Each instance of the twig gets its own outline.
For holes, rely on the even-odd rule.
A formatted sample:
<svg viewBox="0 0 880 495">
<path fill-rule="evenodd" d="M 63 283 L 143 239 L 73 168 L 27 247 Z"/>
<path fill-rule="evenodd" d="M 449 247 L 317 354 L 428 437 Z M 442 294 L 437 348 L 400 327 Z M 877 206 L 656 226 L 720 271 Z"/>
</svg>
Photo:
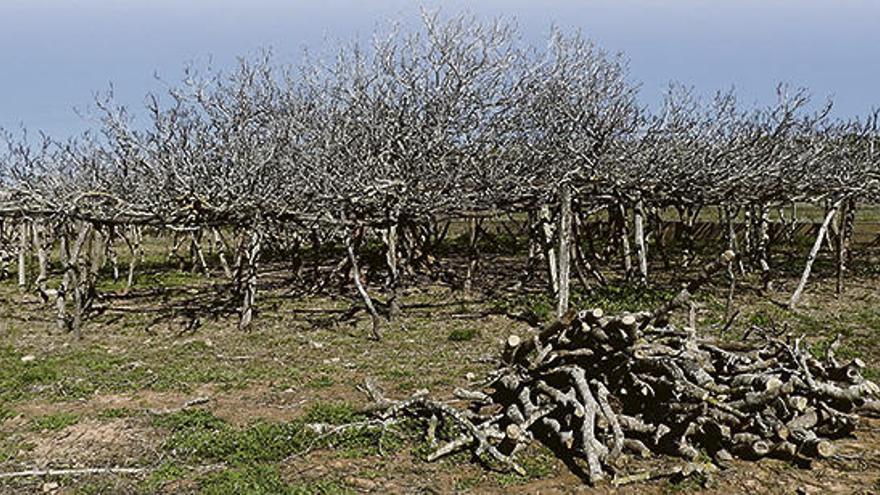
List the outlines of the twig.
<svg viewBox="0 0 880 495">
<path fill-rule="evenodd" d="M 0 479 L 7 479 L 27 477 L 62 476 L 94 475 L 97 474 L 136 474 L 153 470 L 155 468 L 130 468 L 109 467 L 105 468 L 93 468 L 65 469 L 27 470 L 14 472 L 0 473 Z"/>
</svg>

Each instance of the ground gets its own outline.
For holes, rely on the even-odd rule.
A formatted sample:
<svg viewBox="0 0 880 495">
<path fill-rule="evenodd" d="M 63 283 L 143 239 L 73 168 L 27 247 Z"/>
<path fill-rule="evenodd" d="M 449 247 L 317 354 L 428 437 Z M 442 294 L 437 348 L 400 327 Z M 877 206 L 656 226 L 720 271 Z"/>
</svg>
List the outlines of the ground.
<svg viewBox="0 0 880 495">
<path fill-rule="evenodd" d="M 526 296 L 491 289 L 507 268 L 501 255 L 483 261 L 472 294 L 436 281 L 403 291 L 403 316 L 385 325 L 383 341 L 369 341 L 369 320 L 363 314 L 341 319 L 354 300 L 352 296 L 306 295 L 290 290 L 271 263 L 266 265 L 255 327 L 239 331 L 234 315 L 199 311 L 206 299 L 223 296 L 218 273 L 213 279 L 156 263 L 145 265 L 134 290 L 125 295 L 118 284 L 104 281 L 102 311 L 90 318 L 81 340 L 55 332 L 52 311 L 31 294 L 20 294 L 13 281 L 0 281 L 0 473 L 49 468 L 124 467 L 146 468 L 135 474 L 0 478 L 0 493 L 291 493 L 295 494 L 394 493 L 578 493 L 592 490 L 540 445 L 523 454 L 527 477 L 492 471 L 464 454 L 428 464 L 422 425 L 408 425 L 382 433 L 354 430 L 335 437 L 319 437 L 306 424 L 356 421 L 368 398 L 356 388 L 367 376 L 375 378 L 389 397 L 403 398 L 425 388 L 435 398 L 449 399 L 454 387 L 467 387 L 493 367 L 487 358 L 497 353 L 508 334 L 529 332 L 529 324 L 510 315 L 549 318 L 551 302 L 538 291 Z M 880 276 L 875 258 L 864 258 L 848 280 L 844 297 L 835 296 L 832 270 L 820 262 L 802 305 L 794 312 L 780 306 L 795 285 L 796 263 L 777 280 L 769 294 L 745 286 L 736 293 L 735 306 L 742 312 L 721 339 L 738 339 L 753 325 L 784 327 L 806 336 L 818 353 L 839 333 L 846 339 L 838 355 L 865 359 L 871 379 L 880 378 Z M 677 480 L 664 478 L 618 488 L 602 483 L 593 493 L 668 493 L 700 490 L 709 493 L 866 493 L 880 493 L 880 420 L 867 419 L 853 437 L 839 442 L 839 455 L 805 469 L 780 461 L 734 462 L 715 475 Z M 674 292 L 676 272 L 669 269 L 646 289 L 609 289 L 574 297 L 575 305 L 613 311 L 653 306 Z M 724 323 L 725 280 L 699 295 L 698 325 L 705 334 L 718 334 Z M 631 473 L 680 462 L 665 458 L 628 461 L 620 470 Z"/>
</svg>

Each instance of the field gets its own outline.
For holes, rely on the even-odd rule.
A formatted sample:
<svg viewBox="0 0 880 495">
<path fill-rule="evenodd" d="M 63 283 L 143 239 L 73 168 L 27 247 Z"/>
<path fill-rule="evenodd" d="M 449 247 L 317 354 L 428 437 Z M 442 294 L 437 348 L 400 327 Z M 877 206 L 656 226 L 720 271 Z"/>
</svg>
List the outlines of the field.
<svg viewBox="0 0 880 495">
<path fill-rule="evenodd" d="M 20 294 L 14 280 L 0 282 L 0 474 L 23 470 L 120 467 L 144 469 L 134 473 L 1 478 L 0 491 L 7 493 L 285 493 L 298 494 L 387 493 L 567 493 L 585 491 L 587 487 L 544 447 L 533 447 L 522 456 L 526 477 L 487 470 L 465 453 L 428 464 L 423 425 L 411 424 L 381 433 L 354 429 L 338 435 L 320 435 L 307 425 L 356 422 L 368 400 L 357 388 L 368 376 L 376 379 L 390 397 L 401 398 L 426 389 L 433 397 L 447 399 L 455 387 L 471 385 L 493 367 L 490 361 L 510 333 L 527 333 L 529 320 L 550 320 L 554 301 L 534 287 L 507 287 L 522 266 L 522 252 L 502 245 L 484 245 L 472 292 L 466 293 L 454 283 L 424 281 L 402 291 L 402 316 L 386 324 L 383 341 L 369 341 L 369 317 L 348 312 L 356 296 L 351 288 L 300 292 L 289 282 L 290 270 L 283 260 L 271 260 L 262 266 L 257 318 L 252 328 L 242 332 L 224 309 L 225 284 L 173 264 L 157 242 L 149 248 L 134 289 L 127 294 L 106 275 L 99 285 L 101 310 L 86 325 L 82 341 L 56 333 L 51 311 L 33 294 Z M 839 334 L 845 338 L 839 357 L 859 357 L 867 363 L 866 378 L 880 379 L 880 265 L 876 248 L 867 248 L 876 226 L 860 223 L 854 251 L 858 257 L 842 298 L 835 296 L 832 261 L 820 258 L 802 305 L 794 312 L 781 307 L 794 286 L 804 253 L 775 253 L 780 274 L 769 293 L 756 290 L 760 281 L 749 280 L 737 290 L 734 305 L 742 313 L 723 335 L 726 286 L 724 278 L 699 295 L 698 326 L 704 334 L 737 341 L 753 325 L 790 329 L 793 334 L 805 334 L 817 355 Z M 809 493 L 875 493 L 880 490 L 880 421 L 868 418 L 853 438 L 841 442 L 838 455 L 804 470 L 782 461 L 735 462 L 710 478 L 660 479 L 620 488 L 600 484 L 599 493 L 670 493 L 704 490 L 711 493 L 791 493 L 798 487 Z M 652 281 L 645 289 L 620 283 L 587 294 L 574 290 L 574 305 L 615 311 L 651 308 L 672 295 L 685 273 L 657 262 L 651 265 Z M 454 238 L 443 261 L 453 273 L 467 264 L 455 248 L 465 241 Z M 628 462 L 623 471 L 636 472 L 677 461 L 664 458 Z"/>
</svg>

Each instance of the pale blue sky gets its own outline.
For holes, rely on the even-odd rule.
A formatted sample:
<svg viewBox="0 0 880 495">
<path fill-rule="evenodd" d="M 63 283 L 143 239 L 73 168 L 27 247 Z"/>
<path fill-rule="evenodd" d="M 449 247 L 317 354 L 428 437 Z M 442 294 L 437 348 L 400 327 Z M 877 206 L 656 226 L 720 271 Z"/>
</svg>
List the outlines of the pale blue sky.
<svg viewBox="0 0 880 495">
<path fill-rule="evenodd" d="M 669 80 L 676 80 L 708 92 L 735 85 L 746 102 L 766 102 L 772 98 L 777 81 L 811 88 L 818 101 L 833 95 L 836 115 L 846 117 L 865 113 L 880 101 L 880 1 L 866 0 L 511 0 L 453 1 L 255 0 L 0 0 L 0 127 L 14 128 L 23 123 L 32 130 L 43 129 L 61 138 L 88 126 L 72 109 L 89 107 L 94 91 L 105 90 L 112 81 L 121 100 L 139 112 L 145 92 L 162 90 L 153 73 L 174 82 L 187 61 L 206 61 L 210 55 L 218 67 L 230 66 L 236 57 L 271 45 L 282 60 L 295 61 L 303 46 L 318 49 L 329 39 L 345 40 L 368 36 L 376 26 L 398 18 L 413 23 L 421 6 L 453 14 L 466 9 L 486 19 L 500 15 L 516 17 L 525 38 L 539 43 L 554 22 L 564 28 L 579 28 L 610 51 L 624 51 L 630 59 L 633 79 L 643 84 L 642 97 L 646 103 L 656 101 Z"/>
</svg>

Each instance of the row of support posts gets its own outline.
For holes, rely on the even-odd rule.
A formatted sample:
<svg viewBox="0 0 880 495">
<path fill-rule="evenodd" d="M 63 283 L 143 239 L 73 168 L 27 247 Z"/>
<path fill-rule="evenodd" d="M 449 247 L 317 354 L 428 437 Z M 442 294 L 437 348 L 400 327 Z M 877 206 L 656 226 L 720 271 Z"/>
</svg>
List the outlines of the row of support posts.
<svg viewBox="0 0 880 495">
<path fill-rule="evenodd" d="M 119 236 L 127 243 L 131 254 L 125 288 L 131 287 L 138 258 L 143 256 L 140 228 L 133 226 L 99 226 L 83 220 L 52 226 L 44 219 L 20 218 L 12 229 L 12 240 L 17 237 L 18 285 L 23 292 L 28 289 L 28 264 L 30 253 L 35 253 L 39 269 L 33 284 L 45 302 L 55 299 L 58 326 L 79 336 L 85 312 L 94 296 L 94 284 L 104 259 L 111 259 L 116 279 L 119 273 L 113 243 Z M 585 284 L 584 268 L 599 280 L 601 276 L 586 260 L 577 239 L 589 225 L 573 211 L 573 193 L 571 184 L 565 182 L 559 185 L 557 214 L 554 220 L 551 204 L 543 204 L 538 211 L 540 246 L 546 262 L 551 292 L 555 298 L 557 315 L 562 316 L 570 307 L 571 267 L 573 259 L 581 279 Z M 816 259 L 826 238 L 835 255 L 837 294 L 843 292 L 856 206 L 852 199 L 844 198 L 829 203 L 796 288 L 788 301 L 789 308 L 795 308 L 801 299 Z M 234 280 L 240 295 L 240 327 L 250 327 L 254 317 L 259 260 L 264 240 L 258 228 L 250 229 L 241 235 L 236 249 L 232 251 L 217 228 L 211 231 L 225 274 Z M 648 277 L 647 210 L 641 198 L 627 202 L 622 200 L 609 206 L 610 224 L 620 249 L 627 278 L 637 276 L 639 283 L 646 284 Z M 769 206 L 762 204 L 746 208 L 745 249 L 753 248 L 753 259 L 760 268 L 763 285 L 768 289 L 770 280 L 769 247 L 771 239 Z M 381 233 L 386 248 L 385 259 L 388 271 L 385 288 L 389 291 L 388 316 L 392 317 L 399 312 L 398 292 L 400 281 L 399 224 L 395 215 Z M 356 250 L 364 236 L 362 229 L 348 236 L 346 248 L 353 281 L 372 318 L 374 337 L 380 338 L 378 312 L 367 292 L 359 270 Z M 479 220 L 472 217 L 469 221 L 469 254 L 465 289 L 470 291 L 479 256 L 478 237 L 481 229 Z M 719 207 L 719 220 L 726 225 L 727 248 L 737 253 L 739 246 L 735 224 L 741 208 L 728 205 Z M 57 289 L 47 288 L 49 256 L 57 240 L 62 279 Z M 208 269 L 201 249 L 202 235 L 200 231 L 188 231 L 192 260 L 207 273 Z M 687 209 L 687 228 L 692 230 L 698 209 Z M 794 233 L 796 219 L 793 214 L 789 223 L 782 219 L 782 227 Z M 731 278 L 730 298 L 735 284 L 733 265 L 727 270 Z M 226 258 L 226 252 L 237 253 L 232 267 Z M 657 210 L 650 210 L 653 223 L 657 217 Z M 633 253 L 637 263 L 634 268 L 631 259 Z M 739 271 L 745 273 L 739 257 Z M 635 251 L 631 252 L 630 233 Z M 14 252 L 17 243 L 10 239 Z M 180 238 L 175 234 L 175 246 Z"/>
</svg>

